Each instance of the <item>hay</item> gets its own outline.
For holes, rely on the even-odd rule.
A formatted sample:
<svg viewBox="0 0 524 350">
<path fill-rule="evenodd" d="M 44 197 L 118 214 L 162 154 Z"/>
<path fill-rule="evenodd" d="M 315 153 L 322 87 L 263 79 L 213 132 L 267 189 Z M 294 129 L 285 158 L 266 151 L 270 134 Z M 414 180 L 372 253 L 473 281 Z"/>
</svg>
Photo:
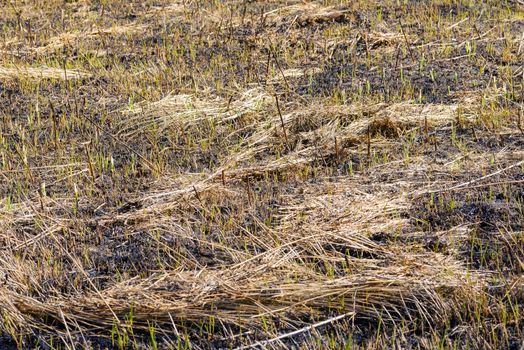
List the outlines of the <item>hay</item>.
<svg viewBox="0 0 524 350">
<path fill-rule="evenodd" d="M 310 3 L 302 2 L 301 3 L 280 7 L 265 13 L 264 15 L 267 21 L 275 25 L 281 25 L 286 24 L 289 26 L 295 23 L 301 26 L 305 26 L 317 23 L 334 22 L 344 20 L 346 15 L 350 11 L 346 8 L 341 8 L 333 6 L 323 6 L 317 3 L 311 2 Z"/>
<path fill-rule="evenodd" d="M 261 89 L 255 88 L 246 91 L 237 99 L 229 101 L 220 97 L 200 99 L 192 95 L 183 94 L 181 95 L 169 95 L 158 101 L 150 103 L 144 102 L 137 105 L 137 106 L 120 111 L 124 117 L 121 123 L 116 127 L 117 134 L 125 138 L 134 138 L 138 136 L 145 130 L 152 127 L 156 130 L 161 133 L 171 126 L 176 125 L 186 128 L 191 125 L 195 125 L 205 120 L 210 121 L 214 121 L 218 124 L 222 124 L 233 121 L 259 109 L 269 101 L 270 97 Z"/>
<path fill-rule="evenodd" d="M 82 32 L 68 32 L 62 33 L 47 40 L 46 44 L 38 47 L 34 48 L 34 52 L 41 55 L 49 54 L 68 46 L 77 47 L 80 43 L 84 44 L 90 41 L 99 39 L 108 36 L 112 36 L 116 37 L 126 35 L 126 36 L 133 35 L 144 32 L 147 28 L 145 25 L 133 24 L 127 25 L 117 25 L 106 28 L 98 28 Z"/>
<path fill-rule="evenodd" d="M 326 183 L 308 189 L 305 195 L 298 194 L 288 198 L 285 205 L 278 208 L 278 224 L 268 232 L 274 239 L 263 241 L 252 240 L 262 252 L 255 254 L 242 254 L 235 246 L 214 245 L 215 256 L 221 256 L 220 252 L 236 257 L 233 264 L 224 264 L 218 269 L 206 268 L 190 255 L 182 256 L 180 265 L 194 268 L 153 273 L 150 277 L 128 279 L 102 290 L 85 291 L 72 297 L 65 297 L 57 291 L 34 299 L 24 295 L 28 278 L 38 287 L 53 268 L 45 267 L 37 277 L 31 273 L 32 264 L 26 261 L 23 265 L 11 255 L 2 260 L 0 275 L 8 272 L 12 263 L 18 264 L 5 286 L 0 289 L 0 299 L 5 301 L 4 311 L 20 324 L 36 324 L 39 315 L 44 314 L 61 322 L 62 315 L 67 319 L 81 325 L 109 327 L 115 316 L 121 321 L 126 317 L 132 304 L 134 324 L 147 330 L 147 321 L 153 316 L 159 324 L 170 324 L 173 319 L 198 323 L 213 317 L 227 324 L 246 327 L 262 324 L 264 318 L 278 315 L 290 318 L 321 310 L 327 305 L 336 304 L 339 312 L 351 312 L 360 318 L 374 318 L 384 311 L 392 321 L 416 314 L 430 322 L 440 322 L 477 295 L 482 287 L 477 277 L 451 257 L 429 252 L 415 254 L 401 246 L 384 246 L 368 238 L 374 233 L 394 230 L 407 224 L 405 220 L 391 219 L 391 214 L 405 210 L 407 206 L 405 198 L 392 196 L 385 193 L 355 193 L 352 185 L 343 186 Z M 109 216 L 99 221 L 100 225 L 109 225 L 110 221 L 143 222 L 135 228 L 140 232 L 154 230 L 168 232 L 183 240 L 191 240 L 191 232 L 184 229 L 184 217 L 189 217 L 199 201 L 187 191 L 183 197 L 166 196 L 160 203 L 157 199 L 150 199 L 146 209 L 114 217 Z M 211 188 L 198 190 L 204 200 L 224 200 L 224 190 L 214 186 L 214 192 Z M 311 259 L 317 260 L 321 265 L 333 268 L 336 275 L 318 273 Z M 352 256 L 337 248 L 365 252 L 369 257 Z M 237 201 L 240 196 L 230 193 L 230 201 Z M 173 211 L 181 214 L 172 217 Z M 236 237 L 224 237 L 226 241 Z"/>
<path fill-rule="evenodd" d="M 55 79 L 59 80 L 74 79 L 81 79 L 90 77 L 91 74 L 82 70 L 76 69 L 65 69 L 48 67 L 44 66 L 40 67 L 20 67 L 0 67 L 0 76 L 4 79 L 26 78 L 37 79 Z"/>
</svg>

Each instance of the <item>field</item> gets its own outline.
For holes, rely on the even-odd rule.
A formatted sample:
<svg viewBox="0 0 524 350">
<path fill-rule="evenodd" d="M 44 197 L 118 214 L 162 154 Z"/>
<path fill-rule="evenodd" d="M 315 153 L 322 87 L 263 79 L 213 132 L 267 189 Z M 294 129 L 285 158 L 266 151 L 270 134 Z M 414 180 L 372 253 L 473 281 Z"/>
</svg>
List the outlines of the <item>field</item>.
<svg viewBox="0 0 524 350">
<path fill-rule="evenodd" d="M 28 1 L 2 0 L 0 8 L 0 349 L 524 349 L 524 2 L 520 0 L 369 0 L 342 1 L 180 0 L 36 0 Z"/>
</svg>

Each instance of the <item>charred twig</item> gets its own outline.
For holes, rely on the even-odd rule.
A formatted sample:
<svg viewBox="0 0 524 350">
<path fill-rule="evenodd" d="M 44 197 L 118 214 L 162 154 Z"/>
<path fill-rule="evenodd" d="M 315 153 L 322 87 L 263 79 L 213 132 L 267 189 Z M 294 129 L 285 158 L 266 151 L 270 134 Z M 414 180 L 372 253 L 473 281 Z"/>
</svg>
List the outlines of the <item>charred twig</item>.
<svg viewBox="0 0 524 350">
<path fill-rule="evenodd" d="M 286 144 L 286 145 L 289 149 L 290 146 L 287 134 L 283 117 L 281 111 L 279 103 L 278 95 L 275 94 L 275 98 L 277 109 L 280 119 L 283 131 Z"/>
<path fill-rule="evenodd" d="M 368 125 L 367 128 L 367 153 L 368 165 L 371 165 L 371 134 L 370 125 Z"/>
<path fill-rule="evenodd" d="M 399 19 L 399 23 L 401 31 L 403 35 L 408 49 L 412 60 L 415 61 L 415 59 L 411 48 L 411 44 L 410 44 L 408 39 L 404 31 L 402 23 L 400 17 Z"/>
</svg>

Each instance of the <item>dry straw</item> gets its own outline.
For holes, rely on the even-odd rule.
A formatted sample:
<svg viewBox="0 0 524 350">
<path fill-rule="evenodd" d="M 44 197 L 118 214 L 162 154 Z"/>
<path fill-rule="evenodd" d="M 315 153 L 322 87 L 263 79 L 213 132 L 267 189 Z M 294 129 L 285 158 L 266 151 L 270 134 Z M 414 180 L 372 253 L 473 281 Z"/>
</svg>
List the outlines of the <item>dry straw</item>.
<svg viewBox="0 0 524 350">
<path fill-rule="evenodd" d="M 24 67 L 17 66 L 13 67 L 0 67 L 0 76 L 4 79 L 12 79 L 21 77 L 35 79 L 55 79 L 59 80 L 74 79 L 81 79 L 90 77 L 91 74 L 82 70 L 74 69 L 68 69 L 48 67 L 44 66 L 38 67 Z"/>
</svg>

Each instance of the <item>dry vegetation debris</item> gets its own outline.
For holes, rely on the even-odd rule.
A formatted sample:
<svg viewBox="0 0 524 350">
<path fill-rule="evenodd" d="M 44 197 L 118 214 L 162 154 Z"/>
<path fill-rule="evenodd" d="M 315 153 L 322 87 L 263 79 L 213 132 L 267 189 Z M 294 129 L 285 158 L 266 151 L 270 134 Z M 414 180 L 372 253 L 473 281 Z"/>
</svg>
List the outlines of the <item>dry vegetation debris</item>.
<svg viewBox="0 0 524 350">
<path fill-rule="evenodd" d="M 22 67 L 16 66 L 14 67 L 0 67 L 0 77 L 5 80 L 23 77 L 23 78 L 42 79 L 56 79 L 60 80 L 75 79 L 80 79 L 90 77 L 89 73 L 81 70 L 75 69 L 44 67 Z"/>
<path fill-rule="evenodd" d="M 524 138 L 522 49 L 523 13 L 517 2 L 476 4 L 472 1 L 163 1 L 60 2 L 54 1 L 0 5 L 3 39 L 0 46 L 0 348 L 182 349 L 323 348 L 521 348 L 524 296 Z"/>
</svg>

